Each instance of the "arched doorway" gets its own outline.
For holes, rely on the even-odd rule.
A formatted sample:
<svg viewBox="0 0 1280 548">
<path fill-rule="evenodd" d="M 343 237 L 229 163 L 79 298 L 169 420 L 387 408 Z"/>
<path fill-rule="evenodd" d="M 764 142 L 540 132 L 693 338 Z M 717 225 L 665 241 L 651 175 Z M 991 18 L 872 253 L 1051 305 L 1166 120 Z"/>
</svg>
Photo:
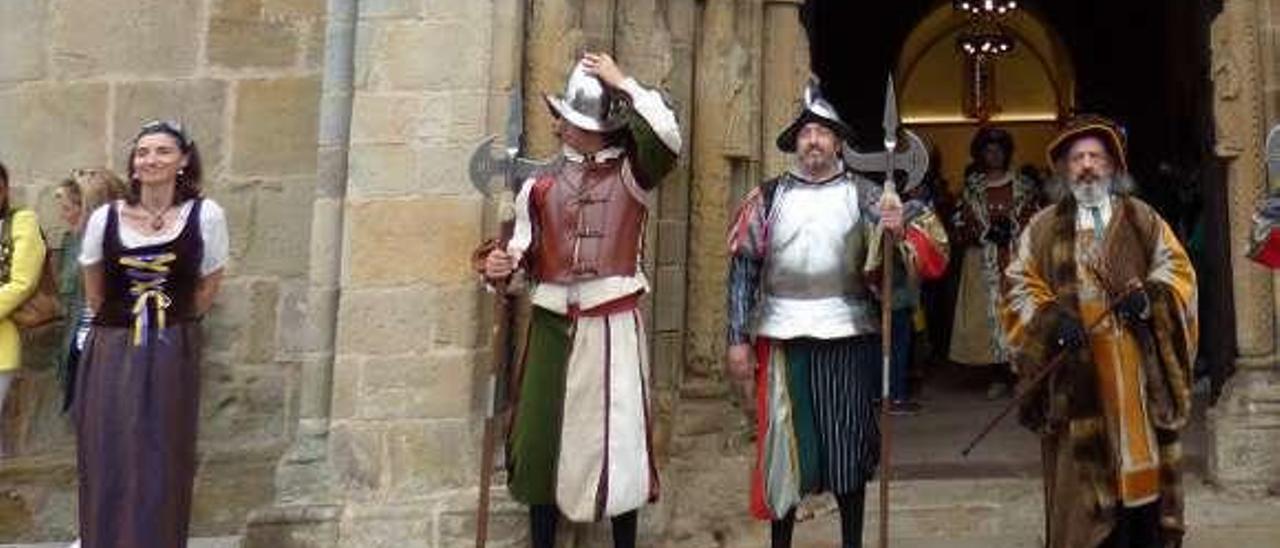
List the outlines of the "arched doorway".
<svg viewBox="0 0 1280 548">
<path fill-rule="evenodd" d="M 945 4 L 937 7 L 920 21 L 905 39 L 893 74 L 899 90 L 899 106 L 903 122 L 911 127 L 936 149 L 937 169 L 953 194 L 959 191 L 965 166 L 969 161 L 969 141 L 981 125 L 1001 127 L 1011 132 L 1017 145 L 1012 165 L 1046 168 L 1042 151 L 1055 132 L 1060 117 L 1074 110 L 1074 71 L 1070 56 L 1058 35 L 1034 14 L 1019 9 L 1004 24 L 1014 42 L 1011 53 L 985 63 L 981 76 L 988 84 L 978 82 L 974 60 L 958 51 L 956 41 L 969 25 L 968 18 Z M 979 101 L 989 113 L 980 117 L 976 111 Z"/>
<path fill-rule="evenodd" d="M 1043 150 L 1060 117 L 1075 111 L 1100 113 L 1119 120 L 1130 134 L 1130 165 L 1140 185 L 1139 195 L 1157 207 L 1191 249 L 1200 275 L 1200 307 L 1203 333 L 1201 374 L 1206 400 L 1224 384 L 1236 355 L 1224 171 L 1212 148 L 1214 122 L 1209 49 L 1210 24 L 1222 5 L 1210 0 L 1172 4 L 1150 0 L 1119 3 L 1100 0 L 1072 2 L 1023 2 L 1022 13 L 1006 22 L 1017 41 L 1016 53 L 998 64 L 993 87 L 997 105 L 988 122 L 1010 129 L 1018 143 L 1015 164 L 1046 168 Z M 808 0 L 804 11 L 813 69 L 823 80 L 827 95 L 855 128 L 861 148 L 879 149 L 884 74 L 895 73 L 904 121 L 929 139 L 938 148 L 941 171 L 953 193 L 958 187 L 977 118 L 966 112 L 964 100 L 964 57 L 956 52 L 953 38 L 965 20 L 953 12 L 949 1 L 907 0 L 890 3 L 850 3 L 833 0 Z M 979 412 L 956 407 L 953 396 L 925 402 L 925 414 L 904 422 L 903 449 L 898 455 L 910 460 L 915 451 L 920 475 L 944 474 L 1023 473 L 1038 457 L 1033 440 L 1008 423 L 1008 447 L 999 442 L 978 462 L 959 459 L 958 448 L 994 408 Z M 1204 451 L 1190 450 L 1193 462 Z M 932 443 L 912 448 L 922 438 Z"/>
</svg>

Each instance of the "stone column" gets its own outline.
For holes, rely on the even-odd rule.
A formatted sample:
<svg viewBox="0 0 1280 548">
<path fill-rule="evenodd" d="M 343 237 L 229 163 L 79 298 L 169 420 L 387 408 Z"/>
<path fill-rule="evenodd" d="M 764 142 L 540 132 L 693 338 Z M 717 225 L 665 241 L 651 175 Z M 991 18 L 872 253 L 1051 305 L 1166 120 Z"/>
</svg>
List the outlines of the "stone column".
<svg viewBox="0 0 1280 548">
<path fill-rule="evenodd" d="M 343 204 L 346 192 L 353 91 L 353 74 L 358 0 L 336 0 L 329 3 L 325 31 L 324 67 L 319 118 L 317 181 L 312 211 L 309 275 L 303 341 L 299 397 L 299 419 L 293 444 L 277 466 L 276 503 L 249 514 L 244 543 L 250 547 L 326 547 L 336 545 L 341 506 L 328 456 L 329 421 L 342 255 Z"/>
<path fill-rule="evenodd" d="M 705 3 L 700 21 L 698 46 L 695 56 L 697 75 L 692 87 L 695 106 L 690 124 L 692 169 L 690 196 L 689 260 L 685 392 L 702 385 L 714 397 L 723 397 L 719 373 L 723 368 L 725 349 L 725 282 L 728 260 L 724 236 L 740 195 L 759 182 L 759 117 L 761 3 L 718 0 Z"/>
<path fill-rule="evenodd" d="M 317 192 L 309 307 L 318 319 L 332 318 L 331 329 L 313 333 L 316 364 L 305 369 L 299 441 L 279 469 L 277 505 L 259 512 L 245 535 L 249 547 L 461 546 L 473 538 L 478 456 L 484 397 L 478 366 L 488 358 L 480 339 L 483 296 L 470 270 L 469 251 L 481 240 L 485 201 L 467 180 L 467 159 L 475 144 L 504 121 L 512 77 L 494 71 L 516 71 L 507 54 L 520 43 L 515 36 L 523 4 L 515 0 L 484 2 L 367 2 L 331 0 L 320 152 L 321 187 Z M 523 515 L 507 501 L 495 499 L 490 539 L 494 545 L 517 545 L 524 537 Z M 310 477 L 321 487 L 302 485 Z"/>
<path fill-rule="evenodd" d="M 642 83 L 665 93 L 670 100 L 681 127 L 685 145 L 674 169 L 650 195 L 650 215 L 646 232 L 645 271 L 650 277 L 652 292 L 645 303 L 650 340 L 651 384 L 650 398 L 654 445 L 663 486 L 676 485 L 672 469 L 672 438 L 685 362 L 686 316 L 690 304 L 687 299 L 690 168 L 689 140 L 693 113 L 694 50 L 697 42 L 697 2 L 693 0 L 626 0 L 617 2 L 614 29 L 615 54 L 622 69 Z M 657 503 L 642 510 L 644 524 L 640 533 L 640 545 L 657 545 L 670 526 L 673 498 L 664 487 L 664 495 Z M 592 545 L 607 545 L 607 540 Z"/>
<path fill-rule="evenodd" d="M 807 36 L 800 20 L 799 12 L 804 0 L 766 0 L 764 4 L 763 60 L 761 72 L 762 82 L 761 100 L 763 117 L 762 150 L 764 172 L 768 174 L 779 173 L 788 168 L 791 160 L 775 147 L 776 135 L 793 120 L 800 105 L 802 89 L 811 74 Z"/>
<path fill-rule="evenodd" d="M 528 30 L 525 45 L 525 123 L 528 148 L 531 156 L 542 158 L 553 156 L 559 152 L 559 143 L 552 131 L 553 116 L 549 113 L 543 94 L 558 94 L 562 90 L 569 71 L 576 58 L 588 45 L 583 27 L 582 14 L 569 0 L 532 0 L 528 9 Z"/>
<path fill-rule="evenodd" d="M 1272 274 L 1247 260 L 1244 255 L 1251 226 L 1251 213 L 1266 187 L 1262 149 L 1267 110 L 1261 92 L 1273 84 L 1266 79 L 1273 71 L 1263 69 L 1259 21 L 1270 21 L 1264 2 L 1253 0 L 1227 0 L 1212 29 L 1214 95 L 1217 130 L 1216 153 L 1228 162 L 1229 204 L 1232 267 L 1239 352 L 1236 374 L 1229 380 L 1216 406 L 1210 410 L 1209 472 L 1213 480 L 1229 488 L 1255 492 L 1279 488 L 1275 478 L 1280 477 L 1280 437 L 1276 433 L 1280 423 L 1280 373 L 1277 369 L 1274 322 L 1277 311 Z M 1271 40 L 1266 42 L 1268 48 L 1275 48 Z M 1275 58 L 1272 50 L 1265 58 Z"/>
</svg>

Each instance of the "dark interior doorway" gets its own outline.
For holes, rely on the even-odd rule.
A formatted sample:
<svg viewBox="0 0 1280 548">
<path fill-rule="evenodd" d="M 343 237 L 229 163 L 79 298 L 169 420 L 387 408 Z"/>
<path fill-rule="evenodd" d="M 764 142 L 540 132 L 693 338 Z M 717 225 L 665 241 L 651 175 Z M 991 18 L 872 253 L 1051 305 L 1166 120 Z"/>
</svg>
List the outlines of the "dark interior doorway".
<svg viewBox="0 0 1280 548">
<path fill-rule="evenodd" d="M 1180 235 L 1195 260 L 1200 280 L 1201 360 L 1198 373 L 1208 380 L 1214 398 L 1231 372 L 1235 354 L 1235 327 L 1232 297 L 1225 170 L 1212 151 L 1214 126 L 1210 72 L 1210 23 L 1221 10 L 1221 0 L 1189 0 L 1181 3 L 1162 0 L 1077 0 L 1073 1 L 1027 0 L 1020 3 L 1059 34 L 1074 63 L 1076 111 L 1103 114 L 1120 122 L 1129 134 L 1131 169 L 1140 186 L 1138 195 L 1156 207 Z M 809 36 L 813 71 L 822 79 L 824 91 L 857 133 L 859 149 L 879 149 L 885 76 L 894 68 L 904 41 L 923 17 L 949 2 L 936 0 L 897 0 L 893 2 L 850 2 L 846 0 L 807 0 L 801 15 Z M 949 425 L 934 425 L 934 431 L 951 431 Z"/>
</svg>

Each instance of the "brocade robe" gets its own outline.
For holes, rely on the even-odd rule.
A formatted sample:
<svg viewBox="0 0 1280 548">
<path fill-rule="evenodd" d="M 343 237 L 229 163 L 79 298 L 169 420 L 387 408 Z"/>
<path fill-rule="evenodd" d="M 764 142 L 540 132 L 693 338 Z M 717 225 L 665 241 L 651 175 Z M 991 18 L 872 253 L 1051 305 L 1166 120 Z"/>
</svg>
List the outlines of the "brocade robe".
<svg viewBox="0 0 1280 548">
<path fill-rule="evenodd" d="M 1098 213 L 1079 211 L 1072 199 L 1039 212 L 1019 238 L 1016 254 L 1006 272 L 1010 284 L 1003 300 L 1003 320 L 1015 367 L 1024 380 L 1055 357 L 1057 329 L 1064 316 L 1077 317 L 1089 332 L 1086 344 L 1065 358 L 1065 362 L 1023 407 L 1022 422 L 1042 435 L 1048 548 L 1082 548 L 1098 546 L 1112 530 L 1118 506 L 1134 507 L 1158 501 L 1166 547 L 1180 546 L 1183 528 L 1179 435 L 1191 413 L 1192 368 L 1198 344 L 1195 273 L 1186 253 L 1169 226 L 1146 204 L 1132 197 L 1114 196 Z M 1127 324 L 1108 311 L 1133 280 L 1141 281 L 1150 301 L 1149 318 Z M 1102 221 L 1100 230 L 1095 230 L 1095 217 Z"/>
</svg>

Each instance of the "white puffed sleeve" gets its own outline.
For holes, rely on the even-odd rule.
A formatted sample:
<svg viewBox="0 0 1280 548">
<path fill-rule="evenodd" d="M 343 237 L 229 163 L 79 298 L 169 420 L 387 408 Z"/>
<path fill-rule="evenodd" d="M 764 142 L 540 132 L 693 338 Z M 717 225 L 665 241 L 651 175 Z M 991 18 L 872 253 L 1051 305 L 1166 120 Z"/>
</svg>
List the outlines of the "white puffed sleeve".
<svg viewBox="0 0 1280 548">
<path fill-rule="evenodd" d="M 103 241 L 106 222 L 109 210 L 114 204 L 106 203 L 94 210 L 84 228 L 81 243 L 81 249 L 78 261 L 83 266 L 90 266 L 101 262 L 103 254 Z"/>
<path fill-rule="evenodd" d="M 200 223 L 204 249 L 201 267 L 201 276 L 207 276 L 225 267 L 229 259 L 229 238 L 227 224 L 224 209 L 211 199 L 204 199 L 201 208 Z"/>
</svg>

